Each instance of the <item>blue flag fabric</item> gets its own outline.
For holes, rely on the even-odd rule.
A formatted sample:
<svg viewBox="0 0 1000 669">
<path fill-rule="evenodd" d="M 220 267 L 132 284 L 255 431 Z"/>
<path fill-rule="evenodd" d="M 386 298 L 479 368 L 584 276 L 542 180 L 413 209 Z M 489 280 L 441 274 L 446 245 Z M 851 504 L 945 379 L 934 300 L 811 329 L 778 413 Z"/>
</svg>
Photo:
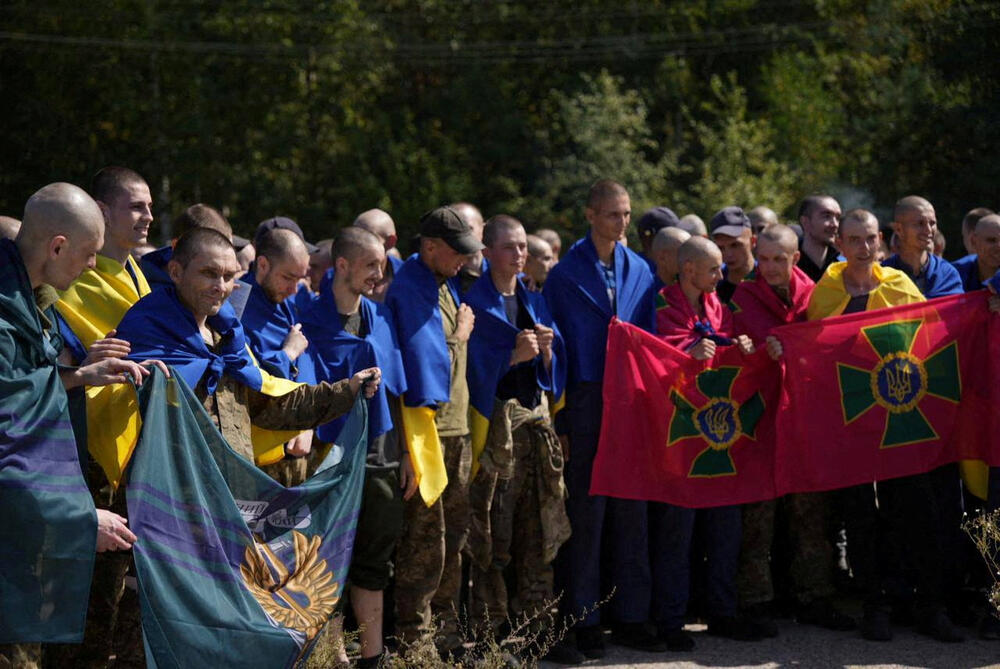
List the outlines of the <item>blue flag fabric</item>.
<svg viewBox="0 0 1000 669">
<path fill-rule="evenodd" d="M 0 644 L 36 642 L 51 643 L 78 643 L 82 640 L 96 545 L 96 512 L 80 468 L 77 444 L 70 419 L 68 398 L 59 376 L 56 359 L 62 344 L 56 331 L 44 332 L 22 258 L 13 242 L 0 239 L 0 396 L 4 397 L 0 413 L 0 508 L 5 516 L 0 524 Z M 48 308 L 45 315 L 54 327 L 56 310 Z"/>
<path fill-rule="evenodd" d="M 931 254 L 924 274 L 923 294 L 928 299 L 949 295 L 960 294 L 964 291 L 961 277 L 955 267 L 938 256 Z M 898 254 L 894 254 L 883 261 L 882 266 L 905 271 L 909 271 Z"/>
<path fill-rule="evenodd" d="M 600 382 L 603 377 L 608 326 L 613 316 L 651 332 L 654 330 L 655 297 L 653 276 L 645 260 L 639 255 L 617 243 L 614 252 L 615 304 L 614 310 L 607 294 L 607 287 L 594 244 L 589 234 L 574 244 L 548 275 L 543 292 L 554 320 L 559 326 L 567 348 L 568 360 L 567 384 L 570 388 L 581 382 Z"/>
<path fill-rule="evenodd" d="M 152 290 L 166 286 L 173 286 L 173 282 L 166 269 L 168 261 L 172 258 L 173 248 L 170 244 L 142 256 L 139 261 L 140 268 Z"/>
<path fill-rule="evenodd" d="M 213 393 L 223 373 L 233 377 L 254 390 L 261 390 L 263 381 L 260 371 L 249 354 L 243 328 L 231 306 L 224 304 L 218 313 L 208 319 L 208 324 L 223 337 L 219 353 L 211 351 L 203 340 L 193 316 L 178 300 L 174 286 L 170 285 L 156 290 L 142 298 L 127 312 L 118 327 L 117 337 L 131 343 L 130 358 L 139 361 L 156 359 L 174 367 L 190 387 L 195 388 L 206 374 L 206 388 L 209 394 Z"/>
<path fill-rule="evenodd" d="M 979 277 L 978 256 L 973 254 L 962 257 L 951 264 L 957 271 L 961 280 L 964 291 L 968 292 L 985 287 Z"/>
<path fill-rule="evenodd" d="M 416 256 L 412 256 L 400 268 L 388 291 L 386 302 L 394 317 L 408 387 L 403 396 L 405 407 L 435 407 L 449 401 L 451 364 L 444 335 L 442 318 L 438 302 L 439 286 L 433 272 Z M 461 300 L 453 285 L 449 283 L 448 287 L 457 305 Z"/>
<path fill-rule="evenodd" d="M 388 307 L 361 297 L 360 314 L 367 334 L 360 338 L 347 332 L 343 328 L 332 291 L 328 290 L 319 296 L 301 316 L 303 332 L 311 344 L 299 361 L 300 374 L 310 374 L 318 381 L 334 382 L 351 376 L 361 370 L 376 366 L 382 370 L 382 381 L 376 394 L 369 402 L 369 441 L 393 428 L 387 393 L 398 398 L 406 391 L 407 385 L 391 312 Z M 317 428 L 317 436 L 321 441 L 332 443 L 342 428 L 346 419 L 340 418 Z"/>
<path fill-rule="evenodd" d="M 491 416 L 497 385 L 510 368 L 509 363 L 520 329 L 508 321 L 502 297 L 493 282 L 491 275 L 486 274 L 473 285 L 466 295 L 466 301 L 475 313 L 475 326 L 469 341 L 467 373 L 471 406 L 487 419 Z M 528 312 L 533 322 L 556 329 L 551 370 L 546 370 L 539 357 L 529 363 L 535 366 L 539 388 L 550 392 L 558 400 L 564 391 L 566 374 L 564 342 L 541 294 L 526 290 L 519 279 L 516 291 L 521 303 Z"/>
<path fill-rule="evenodd" d="M 316 383 L 314 379 L 307 374 L 303 376 L 301 371 L 282 349 L 283 342 L 289 331 L 298 321 L 298 316 L 293 303 L 295 296 L 276 304 L 269 299 L 252 274 L 247 274 L 246 283 L 250 286 L 249 295 L 240 319 L 246 337 L 258 361 L 269 373 L 286 379 L 309 383 Z"/>
<path fill-rule="evenodd" d="M 126 494 L 131 528 L 139 540 L 134 544 L 147 662 L 151 668 L 224 667 L 291 667 L 305 660 L 342 594 L 353 544 L 363 482 L 367 424 L 367 403 L 359 398 L 338 441 L 313 477 L 299 487 L 285 488 L 231 450 L 179 373 L 168 379 L 156 369 L 138 391 L 144 427 L 132 461 Z"/>
</svg>

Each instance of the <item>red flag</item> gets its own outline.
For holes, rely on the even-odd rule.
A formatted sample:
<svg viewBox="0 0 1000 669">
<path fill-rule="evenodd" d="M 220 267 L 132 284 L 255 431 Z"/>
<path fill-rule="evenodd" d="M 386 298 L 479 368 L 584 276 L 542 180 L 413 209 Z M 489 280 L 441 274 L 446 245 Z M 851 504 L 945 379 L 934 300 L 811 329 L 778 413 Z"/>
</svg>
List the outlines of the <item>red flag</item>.
<svg viewBox="0 0 1000 669">
<path fill-rule="evenodd" d="M 600 442 L 592 473 L 591 494 L 665 502 L 687 507 L 708 507 L 735 504 L 775 497 L 772 421 L 762 420 L 777 401 L 780 370 L 762 351 L 746 358 L 734 347 L 724 347 L 712 361 L 697 361 L 662 340 L 634 326 L 614 320 L 610 326 L 603 392 L 604 409 Z"/>
<path fill-rule="evenodd" d="M 961 458 L 992 460 L 998 433 L 989 429 L 997 399 L 996 376 L 990 374 L 989 319 L 984 292 L 938 298 L 927 302 L 785 326 L 773 331 L 784 347 L 784 375 L 781 410 L 777 418 L 776 488 L 782 492 L 826 490 L 924 472 Z"/>
</svg>

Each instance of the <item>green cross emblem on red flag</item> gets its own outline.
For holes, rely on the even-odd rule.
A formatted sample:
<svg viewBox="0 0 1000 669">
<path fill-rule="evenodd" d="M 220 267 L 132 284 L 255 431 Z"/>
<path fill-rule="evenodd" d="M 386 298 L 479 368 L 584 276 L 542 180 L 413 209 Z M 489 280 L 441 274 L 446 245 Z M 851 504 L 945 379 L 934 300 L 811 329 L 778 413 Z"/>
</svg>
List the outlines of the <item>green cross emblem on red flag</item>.
<svg viewBox="0 0 1000 669">
<path fill-rule="evenodd" d="M 889 323 L 861 328 L 861 334 L 877 357 L 877 361 L 868 369 L 837 362 L 837 369 L 844 423 L 848 425 L 877 405 L 887 411 L 880 447 L 887 448 L 929 441 L 939 437 L 923 408 L 925 397 L 932 396 L 955 404 L 962 398 L 957 345 L 954 341 L 934 351 L 920 352 L 917 335 L 923 324 L 923 319 Z"/>
<path fill-rule="evenodd" d="M 756 426 L 764 412 L 765 405 L 760 393 L 756 392 L 742 404 L 732 398 L 733 386 L 742 370 L 738 367 L 721 367 L 702 371 L 695 379 L 696 393 L 689 393 L 690 397 L 686 397 L 677 389 L 672 390 L 670 397 L 674 407 L 668 430 L 668 447 L 688 439 L 699 439 L 708 445 L 694 457 L 688 477 L 714 477 L 735 475 L 737 471 L 730 452 L 731 447 L 742 437 L 754 439 Z"/>
</svg>

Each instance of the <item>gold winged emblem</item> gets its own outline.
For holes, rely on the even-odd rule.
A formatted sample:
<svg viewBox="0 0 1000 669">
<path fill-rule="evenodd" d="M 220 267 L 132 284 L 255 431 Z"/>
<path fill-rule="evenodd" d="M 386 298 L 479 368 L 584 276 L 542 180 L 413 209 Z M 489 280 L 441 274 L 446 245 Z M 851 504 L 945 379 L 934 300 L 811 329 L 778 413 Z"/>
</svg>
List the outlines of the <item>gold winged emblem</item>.
<svg viewBox="0 0 1000 669">
<path fill-rule="evenodd" d="M 325 560 L 319 558 L 320 536 L 308 538 L 298 531 L 292 530 L 295 553 L 295 569 L 290 572 L 268 545 L 257 541 L 246 549 L 244 561 L 240 568 L 244 583 L 270 617 L 279 625 L 302 633 L 308 641 L 313 639 L 322 629 L 331 615 L 339 598 L 338 586 Z"/>
</svg>

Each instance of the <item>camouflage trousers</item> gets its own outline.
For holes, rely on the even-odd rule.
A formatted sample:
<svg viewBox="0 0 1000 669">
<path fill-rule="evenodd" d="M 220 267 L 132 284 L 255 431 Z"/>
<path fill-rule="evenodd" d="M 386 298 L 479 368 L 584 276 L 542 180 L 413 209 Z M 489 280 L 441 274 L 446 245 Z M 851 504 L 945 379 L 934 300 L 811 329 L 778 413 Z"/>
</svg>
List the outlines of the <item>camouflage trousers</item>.
<svg viewBox="0 0 1000 669">
<path fill-rule="evenodd" d="M 265 473 L 277 482 L 286 487 L 293 487 L 301 484 L 307 479 L 307 472 L 311 457 L 305 457 L 293 458 L 287 457 L 279 461 L 270 465 L 266 465 L 261 468 Z"/>
<path fill-rule="evenodd" d="M 462 577 L 461 553 L 466 543 L 469 530 L 469 511 L 468 488 L 471 463 L 471 444 L 469 435 L 441 438 L 448 483 L 440 498 L 428 508 L 418 493 L 406 503 L 405 516 L 406 527 L 397 549 L 395 596 L 397 637 L 406 644 L 437 634 L 434 642 L 443 651 L 453 650 L 462 644 L 458 612 Z"/>
<path fill-rule="evenodd" d="M 532 620 L 531 627 L 538 630 L 549 623 L 540 615 L 553 598 L 553 572 L 551 561 L 546 561 L 542 517 L 541 488 L 546 485 L 540 460 L 541 446 L 531 426 L 523 425 L 513 432 L 514 467 L 512 478 L 496 480 L 490 509 L 492 552 L 485 567 L 475 560 L 472 566 L 471 615 L 473 628 L 480 631 L 488 627 L 495 632 L 510 616 L 512 624 L 515 620 Z M 480 487 L 487 488 L 483 492 L 489 495 L 488 474 L 484 468 L 471 486 L 470 497 L 476 502 Z M 504 571 L 513 562 L 516 581 L 516 598 L 510 602 Z"/>
<path fill-rule="evenodd" d="M 750 504 L 743 506 L 743 530 L 740 565 L 737 580 L 741 607 L 773 601 L 774 593 L 770 556 L 775 533 L 775 514 L 778 503 L 785 505 L 792 556 L 790 573 L 794 597 L 799 604 L 807 604 L 815 599 L 830 596 L 834 591 L 831 578 L 832 548 L 826 532 L 829 509 L 829 495 L 825 493 L 790 494 L 781 499 Z"/>
<path fill-rule="evenodd" d="M 0 669 L 39 669 L 41 666 L 41 646 L 37 643 L 23 643 L 21 644 L 0 644 Z"/>
</svg>

